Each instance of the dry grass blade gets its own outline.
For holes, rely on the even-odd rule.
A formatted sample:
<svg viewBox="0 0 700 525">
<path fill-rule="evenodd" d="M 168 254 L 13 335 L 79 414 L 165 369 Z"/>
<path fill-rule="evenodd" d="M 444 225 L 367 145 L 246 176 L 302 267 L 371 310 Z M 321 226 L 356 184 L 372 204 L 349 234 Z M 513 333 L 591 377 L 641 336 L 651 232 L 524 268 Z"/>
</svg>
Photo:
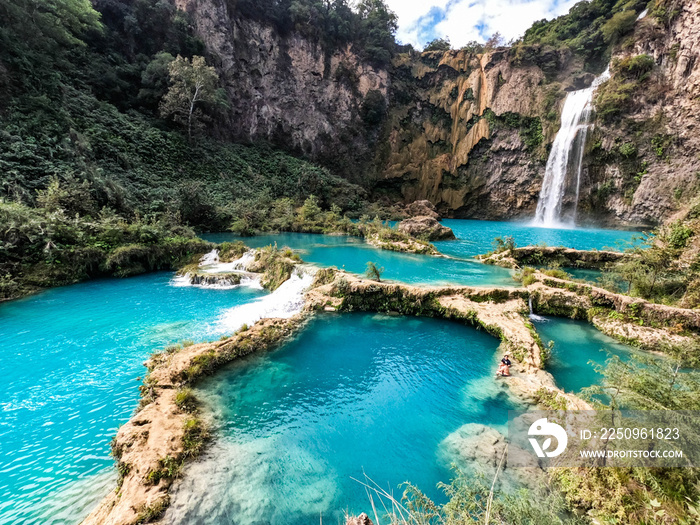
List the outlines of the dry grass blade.
<svg viewBox="0 0 700 525">
<path fill-rule="evenodd" d="M 392 524 L 407 525 L 420 523 L 412 515 L 410 511 L 403 506 L 395 497 L 380 486 L 366 474 L 364 474 L 366 482 L 351 477 L 351 479 L 359 483 L 364 486 L 370 500 L 377 525 L 380 523 L 372 494 L 377 496 L 384 507 L 386 514 L 391 516 L 392 520 Z M 391 502 L 391 513 L 387 507 L 385 501 Z"/>
<path fill-rule="evenodd" d="M 488 498 L 484 524 L 487 525 L 489 524 L 494 492 L 497 479 L 499 473 L 501 469 L 508 449 L 508 445 L 506 443 L 503 453 L 496 471 L 494 477 L 489 494 Z"/>
</svg>

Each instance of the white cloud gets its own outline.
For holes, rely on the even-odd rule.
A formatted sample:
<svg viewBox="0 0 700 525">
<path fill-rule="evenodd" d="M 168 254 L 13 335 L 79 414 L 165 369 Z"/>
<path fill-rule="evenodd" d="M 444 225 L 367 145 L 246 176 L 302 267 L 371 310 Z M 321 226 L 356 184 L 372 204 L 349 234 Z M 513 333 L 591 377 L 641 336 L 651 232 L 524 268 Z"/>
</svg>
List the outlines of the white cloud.
<svg viewBox="0 0 700 525">
<path fill-rule="evenodd" d="M 472 40 L 484 41 L 497 31 L 507 40 L 521 36 L 535 21 L 545 18 L 550 19 L 566 13 L 579 0 L 394 0 L 386 0 L 389 7 L 395 11 L 399 18 L 399 28 L 396 38 L 405 43 L 410 43 L 417 47 L 421 47 L 428 41 L 436 37 L 448 38 L 454 47 L 459 47 Z"/>
</svg>

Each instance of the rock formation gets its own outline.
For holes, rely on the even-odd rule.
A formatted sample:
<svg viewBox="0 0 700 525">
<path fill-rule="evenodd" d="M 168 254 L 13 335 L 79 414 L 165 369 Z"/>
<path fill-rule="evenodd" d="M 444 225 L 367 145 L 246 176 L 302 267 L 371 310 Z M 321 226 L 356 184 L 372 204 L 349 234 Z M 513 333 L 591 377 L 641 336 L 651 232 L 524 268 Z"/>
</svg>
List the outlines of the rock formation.
<svg viewBox="0 0 700 525">
<path fill-rule="evenodd" d="M 398 226 L 398 230 L 413 237 L 424 238 L 430 241 L 452 239 L 456 238 L 452 230 L 449 228 L 440 224 L 435 218 L 427 216 L 419 216 L 403 220 Z"/>
<path fill-rule="evenodd" d="M 284 35 L 257 21 L 237 16 L 225 0 L 175 0 L 177 6 L 191 14 L 196 30 L 229 93 L 232 106 L 219 120 L 217 133 L 236 140 L 268 142 L 314 160 L 394 202 L 430 201 L 444 217 L 515 220 L 534 216 L 549 149 L 557 131 L 565 92 L 589 86 L 595 75 L 584 70 L 582 59 L 565 48 L 535 45 L 476 53 L 465 50 L 397 53 L 391 72 L 365 63 L 351 47 L 333 51 L 294 32 Z M 652 70 L 623 93 L 626 99 L 614 124 L 599 117 L 589 137 L 583 164 L 578 211 L 578 221 L 641 226 L 653 225 L 690 206 L 700 187 L 700 141 L 698 134 L 700 71 L 696 66 L 700 45 L 700 5 L 690 0 L 664 0 L 672 5 L 665 20 L 651 14 L 637 21 L 633 35 L 614 48 L 612 84 L 622 82 L 619 61 L 648 54 L 653 60 Z M 379 92 L 389 106 L 383 122 L 369 126 L 362 119 L 362 103 Z"/>
<path fill-rule="evenodd" d="M 175 0 L 177 7 L 191 14 L 197 32 L 217 66 L 232 103 L 220 132 L 236 140 L 268 142 L 329 165 L 346 177 L 357 180 L 372 156 L 368 136 L 360 115 L 361 106 L 368 93 L 379 90 L 386 98 L 390 81 L 388 72 L 365 63 L 350 49 L 329 53 L 319 44 L 294 33 L 284 36 L 277 33 L 272 27 L 235 15 L 226 0 Z"/>
<path fill-rule="evenodd" d="M 431 217 L 435 219 L 440 220 L 440 216 L 437 212 L 435 206 L 428 200 L 419 200 L 411 203 L 406 206 L 405 211 L 410 217 L 415 217 L 424 216 Z"/>
</svg>

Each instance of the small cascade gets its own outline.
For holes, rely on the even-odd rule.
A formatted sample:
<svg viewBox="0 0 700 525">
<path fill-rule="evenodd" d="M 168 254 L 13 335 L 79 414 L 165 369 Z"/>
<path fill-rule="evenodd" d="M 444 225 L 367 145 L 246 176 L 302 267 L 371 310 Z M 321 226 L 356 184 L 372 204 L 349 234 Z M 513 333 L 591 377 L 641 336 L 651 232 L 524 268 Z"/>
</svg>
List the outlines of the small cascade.
<svg viewBox="0 0 700 525">
<path fill-rule="evenodd" d="M 570 226 L 574 223 L 579 195 L 579 191 L 583 154 L 592 111 L 593 96 L 597 87 L 610 78 L 609 68 L 593 81 L 589 88 L 570 92 L 566 97 L 561 117 L 561 127 L 555 138 L 547 163 L 544 178 L 533 225 L 545 227 L 553 227 Z M 573 204 L 573 209 L 565 218 L 563 210 L 567 186 L 572 186 L 575 194 Z"/>
<path fill-rule="evenodd" d="M 300 312 L 304 305 L 304 292 L 313 284 L 314 276 L 310 269 L 298 270 L 274 292 L 253 302 L 233 308 L 222 315 L 218 323 L 218 331 L 224 333 L 233 333 L 244 325 L 250 326 L 259 320 L 265 318 L 289 318 Z"/>
<path fill-rule="evenodd" d="M 206 266 L 200 263 L 203 272 L 208 273 L 228 273 L 245 271 L 248 265 L 255 260 L 255 250 L 249 250 L 240 258 L 231 262 L 225 263 L 218 262 L 218 256 L 216 263 Z"/>
<path fill-rule="evenodd" d="M 199 264 L 200 270 L 194 273 L 190 272 L 173 278 L 171 285 L 177 287 L 195 286 L 220 289 L 224 290 L 244 286 L 262 288 L 256 275 L 245 272 L 247 267 L 255 259 L 255 250 L 249 250 L 240 258 L 231 262 L 225 263 L 220 262 L 218 250 L 214 249 L 201 258 Z"/>
<path fill-rule="evenodd" d="M 213 249 L 213 250 L 202 257 L 199 262 L 200 267 L 206 266 L 210 266 L 219 263 L 219 252 L 217 249 Z"/>
<path fill-rule="evenodd" d="M 638 22 L 640 20 L 647 16 L 648 12 L 648 9 L 644 9 L 639 15 L 637 19 Z"/>
<path fill-rule="evenodd" d="M 533 306 L 533 302 L 532 295 L 530 295 L 528 300 L 529 310 L 529 318 L 534 321 L 538 322 L 542 322 L 547 321 L 547 318 L 538 315 L 534 313 Z"/>
</svg>

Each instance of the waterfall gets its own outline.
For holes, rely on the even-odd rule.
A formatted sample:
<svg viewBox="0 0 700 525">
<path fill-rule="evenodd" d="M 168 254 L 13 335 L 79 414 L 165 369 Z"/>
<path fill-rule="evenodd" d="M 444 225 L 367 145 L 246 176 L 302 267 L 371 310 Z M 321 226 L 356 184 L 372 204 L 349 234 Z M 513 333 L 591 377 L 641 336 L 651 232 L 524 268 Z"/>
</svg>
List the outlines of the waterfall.
<svg viewBox="0 0 700 525">
<path fill-rule="evenodd" d="M 304 305 L 304 293 L 313 283 L 314 277 L 312 270 L 306 269 L 297 271 L 274 292 L 253 302 L 235 307 L 223 313 L 218 322 L 218 332 L 230 334 L 241 328 L 245 324 L 250 326 L 259 320 L 265 318 L 289 318 L 300 312 Z"/>
<path fill-rule="evenodd" d="M 548 320 L 546 317 L 543 317 L 538 315 L 534 313 L 532 295 L 530 295 L 528 299 L 529 311 L 529 318 L 534 321 L 540 322 L 544 322 Z"/>
<path fill-rule="evenodd" d="M 202 262 L 199 263 L 204 273 L 230 273 L 244 271 L 246 270 L 247 266 L 255 260 L 255 250 L 249 250 L 240 258 L 228 263 L 222 263 L 218 261 L 218 256 L 216 262 L 212 264 L 206 265 Z"/>
<path fill-rule="evenodd" d="M 175 276 L 171 281 L 171 286 L 180 287 L 194 286 L 226 290 L 236 288 L 240 286 L 247 286 L 262 289 L 258 278 L 252 274 L 246 272 L 247 266 L 255 260 L 255 250 L 250 250 L 238 259 L 227 263 L 220 262 L 219 251 L 215 249 L 200 258 L 198 274 L 190 273 Z M 227 274 L 237 274 L 241 276 L 239 284 L 234 282 Z M 211 275 L 211 278 L 202 278 L 202 274 Z"/>
<path fill-rule="evenodd" d="M 219 252 L 217 249 L 213 249 L 212 251 L 206 254 L 200 259 L 199 266 L 208 266 L 213 265 L 219 263 Z"/>
<path fill-rule="evenodd" d="M 593 81 L 589 88 L 570 92 L 566 97 L 561 117 L 561 127 L 555 138 L 547 163 L 542 187 L 533 224 L 537 226 L 550 227 L 557 227 L 565 225 L 572 225 L 575 219 L 578 200 L 583 154 L 592 111 L 593 94 L 598 86 L 610 78 L 609 68 Z M 572 212 L 566 217 L 562 214 L 567 185 L 573 185 L 575 194 Z"/>
</svg>

